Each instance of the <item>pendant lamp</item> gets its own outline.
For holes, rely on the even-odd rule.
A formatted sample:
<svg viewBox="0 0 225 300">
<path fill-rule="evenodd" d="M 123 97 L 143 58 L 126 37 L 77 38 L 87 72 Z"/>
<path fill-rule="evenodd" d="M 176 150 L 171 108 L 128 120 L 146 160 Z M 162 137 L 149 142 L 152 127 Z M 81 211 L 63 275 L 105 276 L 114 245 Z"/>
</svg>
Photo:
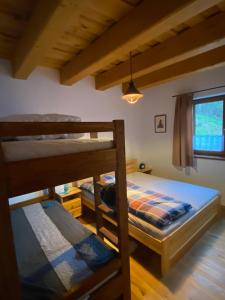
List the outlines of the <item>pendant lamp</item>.
<svg viewBox="0 0 225 300">
<path fill-rule="evenodd" d="M 127 101 L 128 103 L 133 104 L 137 103 L 144 95 L 136 88 L 134 82 L 132 78 L 132 56 L 130 51 L 130 72 L 131 78 L 128 84 L 128 86 L 127 91 L 123 94 L 122 99 Z"/>
</svg>

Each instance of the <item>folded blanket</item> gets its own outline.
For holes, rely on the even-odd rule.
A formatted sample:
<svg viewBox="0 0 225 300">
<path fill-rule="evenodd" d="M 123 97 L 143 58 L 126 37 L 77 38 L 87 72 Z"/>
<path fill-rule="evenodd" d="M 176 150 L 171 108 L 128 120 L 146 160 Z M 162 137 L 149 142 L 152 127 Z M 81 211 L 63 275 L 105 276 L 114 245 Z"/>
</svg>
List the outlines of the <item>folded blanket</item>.
<svg viewBox="0 0 225 300">
<path fill-rule="evenodd" d="M 147 190 L 131 182 L 127 182 L 127 188 L 128 206 L 129 212 L 150 223 L 160 228 L 163 228 L 171 224 L 179 218 L 191 210 L 191 205 L 187 203 L 180 201 L 176 200 L 173 198 L 157 192 L 153 191 Z M 115 208 L 115 189 L 112 189 L 112 184 L 115 180 L 114 176 L 103 176 L 102 180 L 109 184 L 112 192 L 110 197 L 106 193 L 104 189 L 107 189 L 107 186 L 103 189 L 104 193 L 101 192 L 103 203 L 110 204 L 110 208 Z M 81 189 L 94 193 L 93 182 L 89 181 L 81 185 Z M 109 201 L 108 201 L 106 196 L 109 197 Z M 114 202 L 113 204 L 112 198 L 114 198 Z"/>
</svg>

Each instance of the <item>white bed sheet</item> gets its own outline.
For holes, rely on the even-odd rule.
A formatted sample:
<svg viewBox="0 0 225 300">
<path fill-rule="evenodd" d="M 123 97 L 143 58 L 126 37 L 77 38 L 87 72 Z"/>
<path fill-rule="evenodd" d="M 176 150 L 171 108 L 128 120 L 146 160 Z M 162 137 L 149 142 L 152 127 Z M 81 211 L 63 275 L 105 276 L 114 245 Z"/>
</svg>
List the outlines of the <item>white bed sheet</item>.
<svg viewBox="0 0 225 300">
<path fill-rule="evenodd" d="M 218 190 L 213 189 L 206 187 L 201 186 L 173 180 L 171 180 L 160 177 L 144 174 L 140 172 L 135 172 L 127 175 L 127 180 L 141 186 L 146 189 L 161 193 L 192 205 L 192 210 L 164 229 L 160 229 L 153 225 L 129 213 L 129 223 L 133 225 L 152 236 L 156 238 L 161 240 L 167 236 L 176 229 L 180 226 L 198 211 L 210 202 L 214 200 L 221 195 Z M 85 191 L 84 195 L 93 201 L 93 195 Z"/>
<path fill-rule="evenodd" d="M 18 141 L 3 142 L 2 145 L 6 161 L 15 161 L 31 159 L 37 158 L 54 156 L 75 153 L 89 151 L 99 150 L 104 149 L 108 149 L 113 147 L 113 142 L 108 139 L 86 139 L 80 138 L 82 139 L 56 139 L 56 140 Z"/>
<path fill-rule="evenodd" d="M 204 205 L 212 199 L 220 194 L 218 190 L 198 185 L 187 183 L 188 182 L 177 181 L 145 174 L 140 172 L 135 172 L 127 175 L 127 180 L 135 183 L 147 189 L 153 190 L 153 191 L 161 193 L 174 198 L 177 200 L 191 204 L 194 209 L 197 210 L 201 209 Z"/>
</svg>

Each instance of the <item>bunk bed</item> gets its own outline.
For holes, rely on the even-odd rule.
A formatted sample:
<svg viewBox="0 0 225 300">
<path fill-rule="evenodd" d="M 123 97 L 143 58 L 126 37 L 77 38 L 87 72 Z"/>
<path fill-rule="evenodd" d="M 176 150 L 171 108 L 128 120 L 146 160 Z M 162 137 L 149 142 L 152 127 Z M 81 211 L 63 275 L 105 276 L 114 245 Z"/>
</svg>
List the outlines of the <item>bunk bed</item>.
<svg viewBox="0 0 225 300">
<path fill-rule="evenodd" d="M 170 269 L 187 251 L 193 244 L 219 216 L 220 200 L 220 193 L 216 190 L 180 182 L 145 174 L 138 172 L 137 160 L 133 159 L 126 162 L 127 181 L 135 183 L 138 186 L 143 186 L 151 191 L 160 192 L 165 195 L 169 195 L 192 204 L 193 209 L 179 219 L 165 230 L 161 230 L 137 217 L 130 213 L 129 214 L 129 235 L 161 256 L 161 273 L 163 276 L 167 274 Z M 92 210 L 95 210 L 93 203 L 94 198 L 91 192 L 83 189 L 82 196 L 82 205 Z M 111 215 L 105 214 L 106 220 L 115 225 L 116 222 Z M 102 187 L 105 185 L 104 180 L 101 180 Z"/>
<path fill-rule="evenodd" d="M 102 242 L 106 239 L 117 247 L 117 255 L 113 256 L 106 264 L 102 265 L 94 272 L 71 288 L 62 296 L 57 297 L 57 299 L 78 299 L 86 295 L 91 299 L 130 299 L 130 282 L 128 240 L 128 234 L 126 186 L 125 152 L 124 131 L 124 123 L 121 119 L 110 122 L 27 122 L 0 122 L 0 136 L 2 141 L 7 137 L 63 134 L 78 133 L 90 133 L 91 137 L 96 137 L 97 132 L 113 132 L 113 141 L 100 147 L 92 145 L 81 150 L 68 150 L 60 152 L 44 154 L 39 157 L 37 151 L 34 156 L 30 157 L 30 151 L 23 152 L 23 157 L 9 155 L 9 151 L 16 153 L 18 144 L 12 144 L 4 142 L 0 142 L 0 260 L 1 269 L 0 276 L 0 291 L 1 299 L 14 300 L 22 299 L 21 285 L 14 242 L 15 242 L 11 219 L 12 214 L 20 214 L 19 210 L 24 207 L 29 211 L 34 209 L 33 214 L 37 215 L 37 211 L 42 212 L 39 204 L 34 202 L 46 200 L 43 196 L 37 200 L 27 201 L 11 208 L 16 210 L 11 213 L 8 198 L 49 188 L 50 198 L 54 200 L 54 186 L 88 177 L 93 177 L 95 188 L 95 206 L 97 235 Z M 101 203 L 99 193 L 100 187 L 99 183 L 100 175 L 115 170 L 116 182 L 117 227 L 116 234 L 107 229 L 103 216 L 105 208 Z M 54 206 L 58 211 L 60 205 L 56 205 L 53 200 Z M 87 232 L 77 225 L 80 231 Z M 63 215 L 67 220 L 64 210 Z M 17 227 L 15 222 L 13 226 Z"/>
</svg>

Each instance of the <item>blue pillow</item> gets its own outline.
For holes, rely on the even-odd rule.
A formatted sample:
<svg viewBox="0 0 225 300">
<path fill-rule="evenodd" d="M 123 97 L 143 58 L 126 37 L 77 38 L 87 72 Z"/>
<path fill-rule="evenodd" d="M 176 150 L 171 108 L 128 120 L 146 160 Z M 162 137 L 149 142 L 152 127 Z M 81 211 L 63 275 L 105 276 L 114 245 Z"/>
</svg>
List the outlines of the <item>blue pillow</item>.
<svg viewBox="0 0 225 300">
<path fill-rule="evenodd" d="M 100 239 L 93 234 L 83 240 L 79 243 L 75 245 L 75 248 L 80 255 L 86 262 L 90 268 L 95 270 L 98 267 L 106 263 L 110 260 L 116 255 L 116 251 L 107 247 Z"/>
<path fill-rule="evenodd" d="M 58 203 L 57 201 L 53 200 L 44 200 L 46 201 L 42 201 L 41 204 L 44 209 L 45 209 L 56 206 Z"/>
</svg>

